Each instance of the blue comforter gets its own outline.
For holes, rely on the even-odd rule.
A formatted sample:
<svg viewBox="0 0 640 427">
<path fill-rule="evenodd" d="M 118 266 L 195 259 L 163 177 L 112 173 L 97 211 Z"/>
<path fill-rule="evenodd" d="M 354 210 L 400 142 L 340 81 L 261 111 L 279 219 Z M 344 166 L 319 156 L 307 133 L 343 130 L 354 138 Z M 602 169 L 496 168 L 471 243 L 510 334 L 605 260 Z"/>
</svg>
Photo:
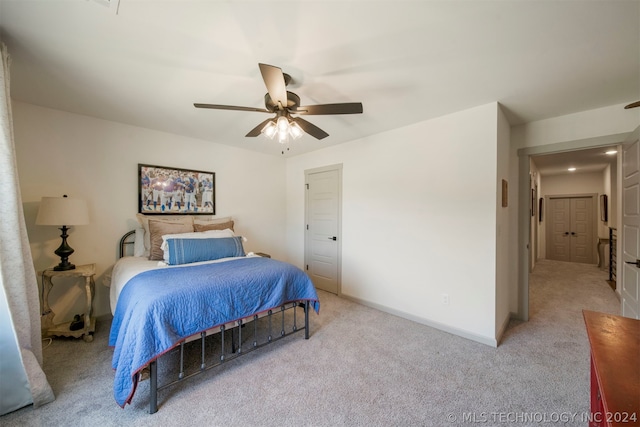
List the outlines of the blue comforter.
<svg viewBox="0 0 640 427">
<path fill-rule="evenodd" d="M 115 346 L 112 365 L 115 370 L 114 389 L 115 400 L 122 407 L 131 401 L 137 385 L 138 372 L 148 364 L 189 336 L 219 325 L 279 306 L 286 302 L 297 300 L 309 300 L 315 311 L 319 313 L 319 302 L 315 288 L 306 273 L 293 265 L 268 258 L 248 257 L 226 262 L 158 269 L 140 273 L 129 281 L 120 294 L 112 323 L 109 341 L 109 346 Z"/>
</svg>

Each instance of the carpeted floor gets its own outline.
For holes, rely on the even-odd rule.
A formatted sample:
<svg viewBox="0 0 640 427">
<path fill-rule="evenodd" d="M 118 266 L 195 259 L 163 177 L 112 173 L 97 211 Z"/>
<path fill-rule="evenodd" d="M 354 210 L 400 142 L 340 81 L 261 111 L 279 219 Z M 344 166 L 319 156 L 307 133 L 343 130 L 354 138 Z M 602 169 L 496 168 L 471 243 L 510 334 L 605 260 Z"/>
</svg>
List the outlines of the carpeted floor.
<svg viewBox="0 0 640 427">
<path fill-rule="evenodd" d="M 321 292 L 321 315 L 311 315 L 311 337 L 307 342 L 301 334 L 294 335 L 160 393 L 159 413 L 149 415 L 147 406 L 148 380 L 141 383 L 131 405 L 121 409 L 112 398 L 113 373 L 111 367 L 112 349 L 107 346 L 109 321 L 98 322 L 94 343 L 70 339 L 56 339 L 44 350 L 45 372 L 56 395 L 55 401 L 38 409 L 27 407 L 0 418 L 1 426 L 170 426 L 177 425 L 228 426 L 266 426 L 285 425 L 308 426 L 438 426 L 471 424 L 532 426 L 545 425 L 585 426 L 589 407 L 589 347 L 582 317 L 582 309 L 619 314 L 619 302 L 606 280 L 607 274 L 595 266 L 540 260 L 530 279 L 530 322 L 511 321 L 499 348 L 493 348 L 403 319 Z"/>
</svg>

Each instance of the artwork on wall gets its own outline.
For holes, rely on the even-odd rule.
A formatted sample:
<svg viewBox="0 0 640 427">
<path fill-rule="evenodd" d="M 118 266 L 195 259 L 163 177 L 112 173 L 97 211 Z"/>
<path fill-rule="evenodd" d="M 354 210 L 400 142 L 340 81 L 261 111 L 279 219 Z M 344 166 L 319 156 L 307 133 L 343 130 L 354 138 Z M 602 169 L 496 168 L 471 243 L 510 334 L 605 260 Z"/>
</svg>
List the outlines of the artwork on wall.
<svg viewBox="0 0 640 427">
<path fill-rule="evenodd" d="M 539 213 L 538 219 L 539 217 L 539 222 L 542 222 L 543 220 L 544 198 L 543 200 L 542 196 L 539 200 L 538 215 Z"/>
<path fill-rule="evenodd" d="M 142 164 L 138 164 L 138 212 L 151 215 L 174 214 L 215 215 L 215 173 L 209 172 Z"/>
<path fill-rule="evenodd" d="M 537 201 L 537 190 L 535 189 L 531 189 L 531 205 L 530 212 L 532 217 L 534 217 L 536 216 L 537 206 L 536 207 Z"/>
<path fill-rule="evenodd" d="M 502 179 L 502 207 L 508 207 L 508 183 L 506 180 Z"/>
<path fill-rule="evenodd" d="M 601 221 L 606 222 L 608 221 L 608 197 L 605 193 L 600 196 L 600 209 Z"/>
</svg>

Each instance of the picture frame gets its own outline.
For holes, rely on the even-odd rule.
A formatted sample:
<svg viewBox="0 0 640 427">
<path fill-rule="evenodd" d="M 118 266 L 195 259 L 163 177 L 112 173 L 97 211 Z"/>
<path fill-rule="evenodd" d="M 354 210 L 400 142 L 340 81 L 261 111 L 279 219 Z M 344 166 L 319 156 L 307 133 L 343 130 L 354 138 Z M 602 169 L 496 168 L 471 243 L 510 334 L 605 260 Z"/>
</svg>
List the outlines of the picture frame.
<svg viewBox="0 0 640 427">
<path fill-rule="evenodd" d="M 536 189 L 531 188 L 531 207 L 530 212 L 532 217 L 535 217 L 537 209 L 536 208 L 537 197 L 537 193 Z"/>
<path fill-rule="evenodd" d="M 544 199 L 545 198 L 541 197 L 539 199 L 539 205 L 538 209 L 539 217 L 538 215 L 539 222 L 542 222 L 543 220 L 544 200 Z"/>
<path fill-rule="evenodd" d="M 143 164 L 138 164 L 138 212 L 147 215 L 215 215 L 216 211 L 215 194 L 215 173 L 204 171 Z"/>
<path fill-rule="evenodd" d="M 508 182 L 504 179 L 502 179 L 502 195 L 501 193 L 502 199 L 502 207 L 508 207 Z"/>
<path fill-rule="evenodd" d="M 608 197 L 606 194 L 602 194 L 601 196 L 600 194 L 600 211 L 601 221 L 606 222 L 608 221 Z"/>
</svg>

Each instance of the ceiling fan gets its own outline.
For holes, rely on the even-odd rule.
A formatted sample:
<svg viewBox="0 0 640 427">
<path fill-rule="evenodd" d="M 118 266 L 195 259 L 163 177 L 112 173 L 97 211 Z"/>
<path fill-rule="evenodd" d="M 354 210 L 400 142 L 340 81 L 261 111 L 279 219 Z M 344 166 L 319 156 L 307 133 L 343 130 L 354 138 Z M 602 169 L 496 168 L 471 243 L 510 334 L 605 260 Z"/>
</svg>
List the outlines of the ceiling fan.
<svg viewBox="0 0 640 427">
<path fill-rule="evenodd" d="M 299 115 L 323 115 L 346 114 L 359 114 L 363 112 L 362 102 L 347 103 L 322 104 L 305 106 L 300 106 L 300 97 L 294 93 L 287 91 L 286 87 L 291 80 L 290 76 L 277 67 L 270 65 L 259 63 L 260 71 L 268 92 L 265 95 L 265 108 L 259 108 L 199 103 L 194 103 L 195 108 L 201 108 L 258 112 L 276 114 L 273 118 L 266 119 L 246 134 L 246 137 L 256 137 L 262 134 L 272 139 L 278 137 L 279 142 L 286 143 L 290 136 L 294 139 L 298 138 L 305 132 L 319 140 L 330 135 L 313 124 L 299 117 L 293 117 L 292 114 Z"/>
<path fill-rule="evenodd" d="M 636 101 L 638 102 L 634 102 L 625 106 L 624 109 L 628 109 L 638 107 L 640 107 L 640 101 Z"/>
</svg>

